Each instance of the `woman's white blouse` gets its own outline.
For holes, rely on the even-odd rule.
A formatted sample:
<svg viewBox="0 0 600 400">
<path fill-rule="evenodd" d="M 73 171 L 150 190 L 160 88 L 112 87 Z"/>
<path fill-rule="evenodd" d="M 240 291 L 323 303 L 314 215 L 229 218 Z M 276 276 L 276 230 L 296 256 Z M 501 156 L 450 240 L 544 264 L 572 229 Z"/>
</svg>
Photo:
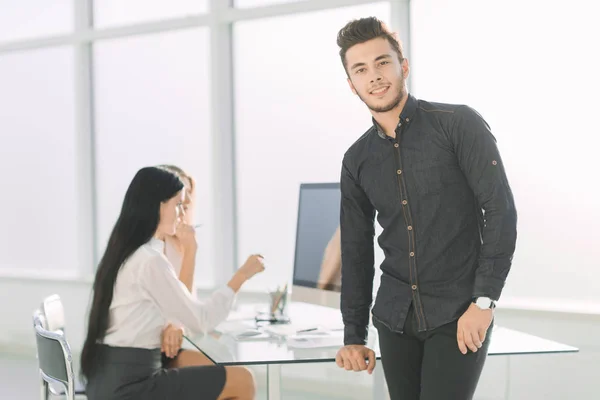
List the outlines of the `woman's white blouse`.
<svg viewBox="0 0 600 400">
<path fill-rule="evenodd" d="M 192 332 L 198 333 L 210 331 L 227 318 L 233 304 L 235 293 L 230 287 L 226 286 L 216 291 L 207 299 L 200 301 L 195 298 L 178 278 L 172 265 L 164 254 L 165 243 L 157 239 L 152 239 L 133 253 L 122 266 L 118 274 L 109 311 L 110 321 L 103 343 L 111 346 L 147 348 L 152 349 L 161 347 L 160 333 L 168 323 L 180 324 Z"/>
<path fill-rule="evenodd" d="M 180 252 L 175 246 L 173 242 L 169 240 L 165 241 L 164 253 L 171 264 L 175 272 L 177 277 L 179 277 L 181 272 L 183 260 L 182 254 Z M 192 286 L 192 296 L 197 299 L 197 287 L 194 279 Z"/>
</svg>

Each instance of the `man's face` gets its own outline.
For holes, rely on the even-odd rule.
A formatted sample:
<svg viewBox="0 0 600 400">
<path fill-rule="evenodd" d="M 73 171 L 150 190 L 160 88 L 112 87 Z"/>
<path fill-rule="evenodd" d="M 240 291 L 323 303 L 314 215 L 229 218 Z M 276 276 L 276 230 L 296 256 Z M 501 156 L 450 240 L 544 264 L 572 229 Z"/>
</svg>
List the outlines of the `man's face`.
<svg viewBox="0 0 600 400">
<path fill-rule="evenodd" d="M 405 60 L 401 62 L 398 55 L 385 38 L 377 38 L 366 42 L 352 46 L 346 53 L 346 64 L 349 77 L 348 81 L 352 90 L 372 111 L 381 113 L 390 111 L 400 104 L 405 95 L 405 80 L 408 74 L 408 64 Z"/>
</svg>

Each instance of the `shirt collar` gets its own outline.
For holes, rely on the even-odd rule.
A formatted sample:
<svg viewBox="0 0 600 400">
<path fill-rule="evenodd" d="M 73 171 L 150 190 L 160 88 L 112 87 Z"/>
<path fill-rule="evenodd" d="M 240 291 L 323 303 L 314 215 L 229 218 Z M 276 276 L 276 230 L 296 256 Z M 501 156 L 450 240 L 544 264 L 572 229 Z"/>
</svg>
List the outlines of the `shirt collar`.
<svg viewBox="0 0 600 400">
<path fill-rule="evenodd" d="M 412 120 L 417 109 L 418 103 L 417 99 L 413 95 L 409 93 L 407 100 L 401 112 L 400 118 L 398 126 L 400 126 L 404 123 L 408 123 Z M 374 117 L 372 117 L 373 124 L 376 129 L 378 135 L 382 138 L 387 139 L 388 137 L 380 125 L 376 121 Z"/>
<path fill-rule="evenodd" d="M 165 248 L 165 242 L 162 240 L 153 237 L 148 241 L 149 246 L 155 250 L 160 251 L 158 252 L 163 253 Z"/>
</svg>

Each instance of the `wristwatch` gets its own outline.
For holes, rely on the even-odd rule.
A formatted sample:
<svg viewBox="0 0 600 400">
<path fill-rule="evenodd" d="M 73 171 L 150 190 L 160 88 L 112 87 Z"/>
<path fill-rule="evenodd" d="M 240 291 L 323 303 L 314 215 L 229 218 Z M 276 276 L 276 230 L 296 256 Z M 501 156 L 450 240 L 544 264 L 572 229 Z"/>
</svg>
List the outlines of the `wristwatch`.
<svg viewBox="0 0 600 400">
<path fill-rule="evenodd" d="M 491 309 L 493 310 L 496 306 L 496 302 L 488 297 L 477 297 L 479 298 L 474 298 L 473 301 L 480 309 Z"/>
</svg>

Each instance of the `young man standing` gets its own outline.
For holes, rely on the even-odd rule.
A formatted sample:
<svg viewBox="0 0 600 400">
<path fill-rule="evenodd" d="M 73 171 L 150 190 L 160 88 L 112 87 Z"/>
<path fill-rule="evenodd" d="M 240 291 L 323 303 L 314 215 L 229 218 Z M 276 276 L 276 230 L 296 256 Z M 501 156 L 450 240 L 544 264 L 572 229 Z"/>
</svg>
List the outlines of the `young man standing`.
<svg viewBox="0 0 600 400">
<path fill-rule="evenodd" d="M 494 305 L 500 295 L 510 268 L 515 247 L 517 218 L 513 198 L 498 149 L 489 127 L 480 115 L 469 106 L 434 103 L 417 99 L 408 93 L 406 86 L 409 67 L 398 41 L 382 22 L 372 17 L 349 22 L 339 33 L 337 41 L 350 88 L 368 107 L 373 117 L 373 126 L 350 147 L 344 156 L 341 177 L 342 314 L 345 326 L 344 346 L 337 354 L 337 365 L 348 370 L 372 372 L 375 365 L 374 352 L 365 346 L 372 295 L 374 271 L 374 220 L 376 212 L 383 231 L 378 240 L 386 258 L 381 265 L 382 272 L 381 283 L 372 312 L 373 324 L 378 330 L 382 364 L 392 400 L 472 399 L 484 364 L 490 339 Z"/>
</svg>

